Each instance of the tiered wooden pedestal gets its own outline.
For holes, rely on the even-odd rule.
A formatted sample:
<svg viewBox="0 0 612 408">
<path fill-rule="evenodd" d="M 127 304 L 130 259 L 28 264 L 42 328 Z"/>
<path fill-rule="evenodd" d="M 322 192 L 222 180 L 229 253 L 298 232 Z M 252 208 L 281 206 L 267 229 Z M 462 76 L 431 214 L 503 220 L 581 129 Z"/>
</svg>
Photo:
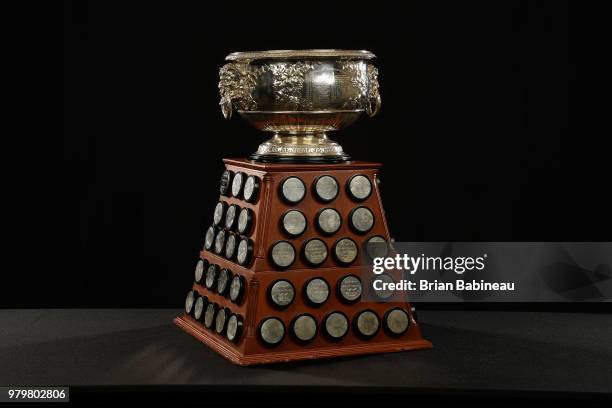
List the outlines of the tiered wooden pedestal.
<svg viewBox="0 0 612 408">
<path fill-rule="evenodd" d="M 419 326 L 408 302 L 399 298 L 392 302 L 343 301 L 337 291 L 338 281 L 348 275 L 362 276 L 362 255 L 349 265 L 342 265 L 332 254 L 334 245 L 340 238 L 351 238 L 361 250 L 364 243 L 373 236 L 380 236 L 389 241 L 390 237 L 376 180 L 380 164 L 354 161 L 340 164 L 295 164 L 261 163 L 240 159 L 224 159 L 227 169 L 234 173 L 242 172 L 247 176 L 255 176 L 259 182 L 259 193 L 252 203 L 229 195 L 221 195 L 219 200 L 231 205 L 253 210 L 252 227 L 248 235 L 253 244 L 252 258 L 248 264 L 240 266 L 235 259 L 227 260 L 223 254 L 216 254 L 213 249 L 201 251 L 200 258 L 243 277 L 245 282 L 243 295 L 238 304 L 200 283 L 193 283 L 193 291 L 242 318 L 243 330 L 238 339 L 230 341 L 226 334 L 218 334 L 213 327 L 208 329 L 190 313 L 176 318 L 174 323 L 234 363 L 245 365 L 374 353 L 430 348 L 432 343 L 422 338 Z M 290 333 L 293 319 L 302 314 L 308 314 L 316 320 L 318 328 L 316 336 L 309 342 L 301 342 Z M 282 309 L 273 304 L 269 295 L 270 286 L 279 279 L 289 280 L 295 289 L 295 298 L 290 305 Z M 307 222 L 306 230 L 297 239 L 287 235 L 281 227 L 281 218 L 288 210 L 297 209 L 305 215 Z M 321 265 L 314 267 L 306 262 L 302 254 L 302 247 L 310 238 L 317 238 L 326 243 L 329 255 Z M 317 215 L 322 208 L 335 208 L 343 218 L 340 229 L 332 235 L 324 235 L 315 225 Z M 303 285 L 313 278 L 323 278 L 330 286 L 329 298 L 316 308 L 306 298 Z M 280 184 L 290 176 L 298 176 L 306 186 L 305 196 L 299 203 L 291 204 L 281 198 Z M 288 241 L 296 249 L 296 259 L 290 266 L 282 269 L 275 265 L 270 258 L 271 247 L 279 241 Z M 259 333 L 261 323 L 272 316 L 283 321 L 285 332 L 282 341 L 273 346 L 265 343 Z M 350 324 L 347 335 L 338 340 L 325 335 L 324 320 L 332 312 L 341 312 L 347 317 Z M 339 186 L 339 194 L 331 202 L 322 202 L 313 191 L 313 184 L 317 178 L 324 175 L 334 176 Z M 385 314 L 395 308 L 401 308 L 409 315 L 409 328 L 399 336 L 384 329 Z M 374 226 L 366 233 L 358 233 L 350 226 L 349 217 L 351 210 L 362 206 L 367 207 L 374 215 Z M 380 330 L 368 338 L 360 335 L 354 321 L 357 315 L 364 310 L 371 310 L 380 318 Z M 355 175 L 363 175 L 371 181 L 372 193 L 361 201 L 353 199 L 347 189 L 348 180 Z M 362 282 L 364 294 L 368 289 L 368 282 Z"/>
</svg>

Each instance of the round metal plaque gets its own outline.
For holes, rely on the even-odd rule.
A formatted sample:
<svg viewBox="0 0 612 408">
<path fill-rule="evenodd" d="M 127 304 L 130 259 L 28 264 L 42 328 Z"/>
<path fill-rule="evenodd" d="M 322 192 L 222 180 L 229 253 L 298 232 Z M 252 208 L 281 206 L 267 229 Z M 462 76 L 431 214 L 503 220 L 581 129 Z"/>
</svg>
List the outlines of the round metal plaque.
<svg viewBox="0 0 612 408">
<path fill-rule="evenodd" d="M 220 194 L 226 196 L 227 196 L 230 191 L 230 187 L 232 182 L 233 174 L 234 173 L 229 170 L 225 170 L 222 174 L 220 182 Z"/>
<path fill-rule="evenodd" d="M 380 321 L 377 315 L 374 311 L 370 310 L 364 310 L 358 314 L 355 318 L 354 322 L 354 326 L 356 330 L 362 337 L 369 338 L 373 337 L 378 331 L 380 327 Z"/>
<path fill-rule="evenodd" d="M 283 323 L 279 318 L 271 317 L 266 319 L 260 324 L 259 331 L 260 337 L 265 344 L 272 346 L 279 344 L 283 339 L 285 335 L 285 327 Z"/>
<path fill-rule="evenodd" d="M 342 238 L 335 242 L 333 249 L 333 254 L 336 261 L 342 265 L 346 266 L 349 265 L 357 259 L 358 253 L 358 248 L 356 242 L 349 238 Z"/>
<path fill-rule="evenodd" d="M 195 282 L 197 283 L 201 283 L 203 277 L 208 266 L 208 261 L 200 259 L 197 263 L 196 265 L 195 272 Z"/>
<path fill-rule="evenodd" d="M 233 230 L 236 226 L 237 219 L 238 217 L 239 207 L 236 205 L 231 205 L 227 208 L 225 216 L 225 228 L 229 230 Z"/>
<path fill-rule="evenodd" d="M 388 311 L 385 315 L 384 320 L 384 324 L 385 328 L 390 334 L 395 335 L 400 335 L 406 332 L 410 325 L 410 319 L 408 313 L 404 310 L 400 308 L 395 308 Z"/>
<path fill-rule="evenodd" d="M 305 230 L 307 226 L 307 222 L 306 218 L 302 212 L 297 210 L 290 210 L 285 213 L 282 217 L 281 222 L 281 226 L 285 233 L 292 237 L 296 237 L 302 234 Z"/>
<path fill-rule="evenodd" d="M 348 303 L 353 303 L 357 301 L 361 296 L 362 292 L 362 287 L 361 280 L 357 276 L 353 275 L 349 275 L 342 278 L 339 282 L 337 288 L 338 294 L 341 299 Z"/>
<path fill-rule="evenodd" d="M 225 244 L 225 236 L 226 238 L 225 230 L 219 230 L 217 233 L 215 240 L 214 250 L 216 254 L 221 254 L 223 251 Z"/>
<path fill-rule="evenodd" d="M 335 340 L 339 340 L 345 336 L 348 332 L 349 328 L 349 322 L 347 318 L 343 313 L 339 312 L 332 312 L 325 318 L 323 326 L 325 332 L 331 339 Z"/>
<path fill-rule="evenodd" d="M 251 229 L 252 225 L 252 221 L 253 215 L 251 210 L 247 208 L 243 208 L 240 212 L 238 218 L 238 232 L 243 235 L 248 235 Z"/>
<path fill-rule="evenodd" d="M 342 223 L 342 219 L 340 213 L 336 210 L 332 208 L 325 208 L 318 212 L 316 223 L 317 221 L 317 226 L 322 233 L 326 235 L 331 235 L 337 232 L 340 228 Z"/>
<path fill-rule="evenodd" d="M 244 292 L 244 285 L 245 287 L 244 278 L 240 275 L 235 274 L 231 282 L 229 294 L 231 301 L 237 304 L 241 302 Z"/>
<path fill-rule="evenodd" d="M 215 320 L 215 330 L 218 334 L 222 335 L 225 334 L 226 327 L 228 316 L 229 318 L 229 312 L 227 308 L 221 308 L 217 313 Z"/>
<path fill-rule="evenodd" d="M 212 328 L 214 323 L 215 323 L 215 318 L 218 310 L 218 306 L 214 303 L 209 303 L 206 308 L 206 309 L 204 317 L 204 324 L 206 328 Z"/>
<path fill-rule="evenodd" d="M 243 322 L 240 316 L 236 314 L 232 314 L 229 318 L 227 323 L 226 334 L 227 338 L 232 342 L 237 343 L 240 338 L 243 328 Z"/>
<path fill-rule="evenodd" d="M 217 293 L 223 296 L 227 296 L 230 286 L 231 281 L 233 276 L 230 270 L 224 267 L 219 273 L 217 280 Z"/>
<path fill-rule="evenodd" d="M 251 240 L 247 238 L 243 238 L 238 245 L 238 249 L 236 258 L 238 263 L 243 266 L 247 265 L 250 261 L 252 256 L 253 246 Z"/>
<path fill-rule="evenodd" d="M 195 299 L 197 295 L 197 292 L 193 291 L 189 291 L 187 295 L 185 302 L 185 311 L 187 315 L 192 314 L 194 307 Z"/>
<path fill-rule="evenodd" d="M 368 198 L 372 191 L 372 185 L 369 179 L 363 175 L 359 174 L 351 177 L 348 182 L 347 189 L 349 194 L 354 200 L 358 201 L 362 201 Z"/>
<path fill-rule="evenodd" d="M 314 267 L 319 266 L 324 263 L 327 258 L 328 254 L 328 250 L 327 246 L 324 241 L 314 238 L 309 240 L 304 244 L 303 249 L 303 256 L 307 263 Z"/>
<path fill-rule="evenodd" d="M 330 202 L 334 200 L 337 196 L 339 192 L 339 185 L 337 181 L 334 177 L 328 175 L 324 175 L 316 179 L 314 185 L 314 189 L 315 195 L 320 201 L 325 202 Z"/>
<path fill-rule="evenodd" d="M 279 268 L 286 268 L 292 265 L 295 260 L 296 256 L 295 249 L 292 244 L 287 241 L 279 241 L 272 245 L 270 252 L 270 258 L 273 264 Z"/>
<path fill-rule="evenodd" d="M 367 240 L 365 246 L 365 250 L 368 256 L 373 259 L 387 256 L 389 251 L 389 247 L 387 241 L 384 237 L 378 235 L 372 237 Z"/>
<path fill-rule="evenodd" d="M 356 233 L 363 234 L 369 231 L 374 225 L 374 215 L 372 211 L 366 207 L 359 207 L 352 210 L 349 216 L 350 224 L 352 228 Z"/>
<path fill-rule="evenodd" d="M 225 250 L 225 257 L 230 260 L 234 260 L 233 259 L 236 253 L 237 243 L 237 238 L 236 234 L 230 233 L 229 233 L 226 241 Z"/>
<path fill-rule="evenodd" d="M 254 202 L 257 198 L 258 193 L 260 184 L 257 176 L 250 175 L 245 181 L 243 194 L 244 198 L 247 202 Z"/>
<path fill-rule="evenodd" d="M 319 306 L 326 302 L 329 297 L 330 292 L 330 288 L 328 283 L 324 279 L 320 278 L 314 278 L 306 283 L 305 288 L 305 296 L 308 301 L 314 306 Z"/>
<path fill-rule="evenodd" d="M 210 264 L 206 273 L 205 284 L 206 287 L 211 290 L 214 288 L 217 282 L 217 278 L 219 273 L 219 269 L 218 265 L 214 264 Z"/>
<path fill-rule="evenodd" d="M 292 323 L 291 328 L 292 335 L 298 340 L 302 342 L 308 342 L 312 340 L 316 337 L 317 331 L 317 323 L 315 319 L 312 315 L 308 314 L 302 314 L 295 318 Z"/>
<path fill-rule="evenodd" d="M 282 198 L 290 204 L 295 204 L 301 201 L 304 197 L 306 192 L 306 188 L 302 180 L 297 177 L 293 176 L 285 179 L 281 184 L 280 189 Z"/>
<path fill-rule="evenodd" d="M 386 300 L 392 297 L 394 293 L 394 290 L 389 289 L 389 287 L 383 284 L 393 283 L 395 282 L 391 276 L 387 273 L 383 273 L 376 276 L 372 279 L 372 289 L 375 296 L 382 300 Z M 374 286 L 377 281 L 383 282 L 381 283 L 377 283 L 376 286 L 381 288 L 377 290 Z"/>
<path fill-rule="evenodd" d="M 284 308 L 290 305 L 293 301 L 295 297 L 295 288 L 289 281 L 285 280 L 276 280 L 270 287 L 269 292 L 269 296 L 272 303 L 276 306 L 280 308 Z"/>
<path fill-rule="evenodd" d="M 245 174 L 241 172 L 237 172 L 234 176 L 232 183 L 231 190 L 233 196 L 240 199 L 242 192 L 246 176 Z"/>
<path fill-rule="evenodd" d="M 207 302 L 204 297 L 200 296 L 201 297 L 198 297 L 195 303 L 193 315 L 196 320 L 201 321 L 202 318 L 204 314 L 204 312 Z"/>
<path fill-rule="evenodd" d="M 209 227 L 206 233 L 205 238 L 204 246 L 206 250 L 210 250 L 212 247 L 214 243 L 215 235 L 215 229 L 212 225 L 211 227 Z"/>
<path fill-rule="evenodd" d="M 219 201 L 215 207 L 213 217 L 213 225 L 218 226 L 221 222 L 225 214 L 226 208 L 227 208 L 227 204 L 225 202 Z"/>
</svg>

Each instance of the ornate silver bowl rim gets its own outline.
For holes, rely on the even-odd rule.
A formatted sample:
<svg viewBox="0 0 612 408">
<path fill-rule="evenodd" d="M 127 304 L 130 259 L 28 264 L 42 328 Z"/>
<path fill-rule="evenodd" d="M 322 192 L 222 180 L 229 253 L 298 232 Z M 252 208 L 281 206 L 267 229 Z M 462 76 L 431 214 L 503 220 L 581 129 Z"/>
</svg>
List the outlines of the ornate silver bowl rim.
<svg viewBox="0 0 612 408">
<path fill-rule="evenodd" d="M 365 50 L 348 50 L 326 49 L 309 49 L 305 50 L 272 50 L 260 51 L 234 52 L 225 57 L 225 61 L 232 61 L 274 59 L 291 59 L 314 58 L 345 59 L 356 59 L 369 60 L 376 57 L 372 52 Z"/>
</svg>

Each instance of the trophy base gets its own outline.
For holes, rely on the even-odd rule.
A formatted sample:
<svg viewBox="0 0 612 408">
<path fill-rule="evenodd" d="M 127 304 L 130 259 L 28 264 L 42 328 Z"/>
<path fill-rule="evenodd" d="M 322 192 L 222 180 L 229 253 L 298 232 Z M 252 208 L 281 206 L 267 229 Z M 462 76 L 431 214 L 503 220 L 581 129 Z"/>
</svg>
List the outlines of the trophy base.
<svg viewBox="0 0 612 408">
<path fill-rule="evenodd" d="M 332 164 L 343 163 L 351 161 L 351 157 L 345 154 L 334 156 L 281 156 L 277 155 L 253 153 L 249 157 L 250 160 L 265 163 L 301 163 L 324 164 Z"/>
<path fill-rule="evenodd" d="M 261 144 L 256 152 L 248 157 L 252 160 L 267 163 L 307 163 L 324 164 L 343 163 L 351 160 L 339 144 L 329 139 L 325 133 L 300 133 L 292 134 L 279 132 L 274 134 L 272 138 Z"/>
</svg>

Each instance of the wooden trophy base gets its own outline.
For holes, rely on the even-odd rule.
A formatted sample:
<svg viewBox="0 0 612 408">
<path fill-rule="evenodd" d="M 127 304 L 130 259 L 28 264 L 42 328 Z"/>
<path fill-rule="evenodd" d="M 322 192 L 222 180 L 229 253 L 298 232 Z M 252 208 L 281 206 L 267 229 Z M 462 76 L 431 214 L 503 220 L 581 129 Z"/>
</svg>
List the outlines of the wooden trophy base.
<svg viewBox="0 0 612 408">
<path fill-rule="evenodd" d="M 186 313 L 174 320 L 175 324 L 235 364 L 247 365 L 432 348 L 431 343 L 423 338 L 415 315 L 407 299 L 396 293 L 382 302 L 361 300 L 373 298 L 366 295 L 371 286 L 365 279 L 363 260 L 369 251 L 364 245 L 375 240 L 389 244 L 390 238 L 379 192 L 377 176 L 381 164 L 355 161 L 333 164 L 262 163 L 243 159 L 224 159 L 226 170 L 222 179 L 221 193 L 213 225 L 209 230 L 197 264 L 195 281 L 186 301 Z M 234 252 L 232 241 L 239 248 Z"/>
</svg>

